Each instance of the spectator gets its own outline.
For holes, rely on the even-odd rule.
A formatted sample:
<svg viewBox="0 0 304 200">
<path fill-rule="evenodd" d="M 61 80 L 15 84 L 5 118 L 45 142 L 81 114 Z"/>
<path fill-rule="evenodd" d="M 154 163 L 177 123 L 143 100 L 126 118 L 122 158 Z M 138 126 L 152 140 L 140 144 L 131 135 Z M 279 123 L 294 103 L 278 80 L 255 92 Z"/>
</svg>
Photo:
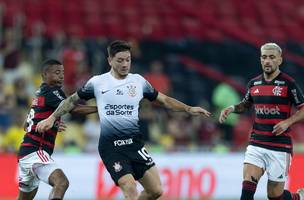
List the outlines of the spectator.
<svg viewBox="0 0 304 200">
<path fill-rule="evenodd" d="M 159 91 L 165 94 L 168 94 L 171 88 L 171 83 L 169 78 L 163 71 L 163 64 L 159 61 L 153 61 L 150 67 L 150 71 L 145 74 L 144 76 L 146 79 L 148 81 Z"/>
</svg>

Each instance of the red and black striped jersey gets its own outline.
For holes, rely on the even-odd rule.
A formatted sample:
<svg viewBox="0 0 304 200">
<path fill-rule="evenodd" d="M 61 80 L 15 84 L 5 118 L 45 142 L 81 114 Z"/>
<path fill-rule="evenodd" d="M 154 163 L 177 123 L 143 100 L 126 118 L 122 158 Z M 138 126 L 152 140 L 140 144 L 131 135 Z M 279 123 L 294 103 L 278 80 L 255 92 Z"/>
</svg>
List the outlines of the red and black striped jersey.
<svg viewBox="0 0 304 200">
<path fill-rule="evenodd" d="M 274 125 L 290 117 L 292 106 L 294 106 L 298 109 L 304 108 L 304 97 L 301 90 L 293 78 L 284 73 L 281 73 L 271 81 L 266 81 L 263 75 L 258 76 L 250 81 L 247 86 L 247 92 L 242 102 L 250 102 L 254 106 L 255 114 L 255 118 L 250 137 L 249 144 L 277 151 L 292 153 L 292 140 L 290 134 L 290 129 L 287 129 L 286 132 L 278 136 L 272 133 Z"/>
<path fill-rule="evenodd" d="M 59 120 L 56 121 L 53 127 L 49 130 L 43 133 L 36 132 L 35 129 L 38 122 L 50 116 L 53 112 L 66 97 L 64 93 L 60 87 L 50 87 L 46 84 L 44 82 L 36 92 L 32 102 L 31 108 L 27 116 L 26 124 L 25 129 L 26 133 L 24 136 L 19 152 L 19 157 L 23 157 L 31 153 L 43 149 L 51 155 L 53 153 L 58 127 Z"/>
</svg>

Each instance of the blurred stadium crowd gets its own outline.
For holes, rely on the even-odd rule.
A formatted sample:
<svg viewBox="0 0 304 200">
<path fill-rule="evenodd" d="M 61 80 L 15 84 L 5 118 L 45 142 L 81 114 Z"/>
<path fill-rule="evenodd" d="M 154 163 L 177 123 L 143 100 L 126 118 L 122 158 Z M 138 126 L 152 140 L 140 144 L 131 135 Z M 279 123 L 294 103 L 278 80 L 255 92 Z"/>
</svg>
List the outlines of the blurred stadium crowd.
<svg viewBox="0 0 304 200">
<path fill-rule="evenodd" d="M 56 58 L 63 62 L 65 69 L 65 81 L 64 90 L 68 96 L 84 84 L 92 75 L 108 72 L 106 45 L 113 39 L 127 39 L 132 45 L 132 72 L 141 74 L 157 89 L 165 94 L 169 94 L 191 105 L 200 105 L 209 109 L 213 114 L 211 119 L 191 117 L 181 113 L 170 112 L 143 100 L 140 114 L 142 131 L 152 151 L 210 151 L 222 153 L 234 151 L 242 151 L 246 147 L 252 120 L 252 112 L 242 116 L 234 115 L 223 125 L 219 124 L 217 118 L 220 110 L 241 100 L 248 81 L 260 73 L 259 46 L 265 41 L 278 42 L 282 47 L 287 59 L 283 63 L 282 70 L 295 78 L 304 90 L 304 73 L 303 48 L 304 34 L 301 26 L 304 22 L 304 7 L 297 6 L 300 1 L 272 1 L 272 7 L 265 6 L 268 1 L 263 2 L 263 7 L 256 1 L 235 0 L 231 1 L 209 1 L 205 0 L 177 1 L 169 0 L 164 3 L 160 1 L 111 0 L 107 1 L 65 1 L 65 10 L 60 0 L 39 1 L 35 0 L 7 0 L 0 3 L 0 152 L 16 152 L 23 137 L 23 123 L 31 102 L 31 98 L 41 82 L 39 63 L 48 58 Z M 63 119 L 69 128 L 63 133 L 58 134 L 56 149 L 67 153 L 90 152 L 97 152 L 99 133 L 99 122 L 97 114 L 81 117 L 69 115 Z M 304 123 L 293 126 L 295 151 L 304 151 Z M 288 13 L 278 22 L 276 11 Z M 121 13 L 116 10 L 116 5 L 125 6 Z M 193 5 L 205 9 L 201 12 L 197 12 Z M 260 19 L 266 12 L 267 18 Z M 194 66 L 193 60 L 199 64 Z M 94 101 L 88 103 L 93 105 Z"/>
</svg>

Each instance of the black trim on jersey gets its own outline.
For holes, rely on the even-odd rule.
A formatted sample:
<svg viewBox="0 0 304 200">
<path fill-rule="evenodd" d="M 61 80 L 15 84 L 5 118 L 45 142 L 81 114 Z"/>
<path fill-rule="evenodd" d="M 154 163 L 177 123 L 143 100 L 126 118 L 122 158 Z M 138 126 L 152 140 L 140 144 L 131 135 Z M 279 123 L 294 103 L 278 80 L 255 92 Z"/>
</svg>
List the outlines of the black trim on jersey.
<svg viewBox="0 0 304 200">
<path fill-rule="evenodd" d="M 277 104 L 288 105 L 290 101 L 289 99 L 285 97 L 275 96 L 252 96 L 254 104 L 267 104 L 267 102 L 270 102 L 269 99 L 271 99 L 271 101 L 272 104 Z"/>
<path fill-rule="evenodd" d="M 292 149 L 288 148 L 280 147 L 271 146 L 263 144 L 261 144 L 254 142 L 250 141 L 249 144 L 255 146 L 256 146 L 267 149 L 281 152 L 286 152 L 292 154 Z"/>
<path fill-rule="evenodd" d="M 290 137 L 282 135 L 277 136 L 275 135 L 273 136 L 263 135 L 252 133 L 254 134 L 251 134 L 250 138 L 251 138 L 258 141 L 264 142 L 268 142 L 284 144 L 288 144 L 288 145 L 292 144 L 292 141 Z"/>
<path fill-rule="evenodd" d="M 93 90 L 85 90 L 85 85 L 84 87 L 78 90 L 77 93 L 80 98 L 81 99 L 85 100 L 89 100 L 96 97 L 95 96 L 95 95 Z"/>
<path fill-rule="evenodd" d="M 280 112 L 280 113 L 278 116 L 277 114 L 275 115 L 267 114 L 269 115 L 265 114 L 256 114 L 256 118 L 259 119 L 287 119 L 289 117 L 289 113 L 284 112 Z"/>
<path fill-rule="evenodd" d="M 147 100 L 152 101 L 156 100 L 156 99 L 158 95 L 158 91 L 155 89 L 154 89 L 153 93 L 145 93 L 143 94 L 144 98 L 149 99 Z"/>
<path fill-rule="evenodd" d="M 275 124 L 262 124 L 254 122 L 253 127 L 253 129 L 260 131 L 268 132 L 272 132 L 273 130 L 273 128 Z M 290 130 L 290 128 L 288 128 L 287 131 L 288 133 Z"/>
</svg>

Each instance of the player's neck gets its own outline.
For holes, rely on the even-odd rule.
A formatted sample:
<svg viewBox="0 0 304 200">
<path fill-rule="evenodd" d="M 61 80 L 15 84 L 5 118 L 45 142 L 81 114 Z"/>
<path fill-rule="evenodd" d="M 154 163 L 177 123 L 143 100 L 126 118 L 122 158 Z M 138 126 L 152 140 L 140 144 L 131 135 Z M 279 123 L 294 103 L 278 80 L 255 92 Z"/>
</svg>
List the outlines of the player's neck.
<svg viewBox="0 0 304 200">
<path fill-rule="evenodd" d="M 111 69 L 110 73 L 115 79 L 122 80 L 126 78 L 127 76 L 128 75 L 122 76 L 117 73 L 112 69 Z"/>
<path fill-rule="evenodd" d="M 271 81 L 275 78 L 280 74 L 280 70 L 278 70 L 270 74 L 268 74 L 264 73 L 264 79 L 267 81 Z"/>
</svg>

